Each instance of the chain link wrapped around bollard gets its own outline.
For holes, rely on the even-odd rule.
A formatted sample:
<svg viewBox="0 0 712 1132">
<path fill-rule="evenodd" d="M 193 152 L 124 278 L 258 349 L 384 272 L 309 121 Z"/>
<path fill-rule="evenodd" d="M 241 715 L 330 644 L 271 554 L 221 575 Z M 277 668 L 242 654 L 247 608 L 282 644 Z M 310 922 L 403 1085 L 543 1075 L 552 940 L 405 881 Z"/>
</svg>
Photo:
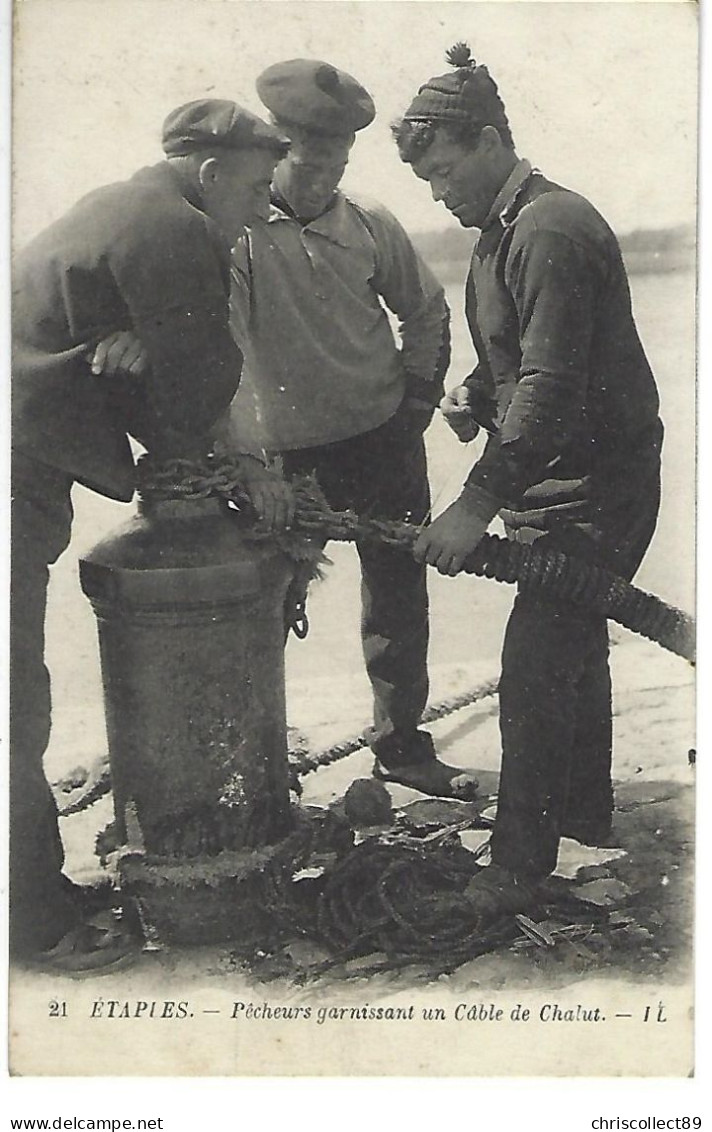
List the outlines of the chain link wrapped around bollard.
<svg viewBox="0 0 712 1132">
<path fill-rule="evenodd" d="M 556 552 L 486 534 L 465 563 L 464 572 L 539 591 L 545 596 L 575 604 L 606 617 L 691 662 L 695 656 L 695 623 L 692 617 L 604 569 Z M 292 482 L 296 500 L 295 533 L 342 541 L 375 541 L 408 550 L 418 536 L 419 528 L 404 522 L 361 518 L 351 511 L 337 512 L 330 508 L 312 477 L 296 477 Z M 163 498 L 217 494 L 240 508 L 245 506 L 247 496 L 242 488 L 239 461 L 210 457 L 203 466 L 186 461 L 175 461 L 158 468 L 147 462 L 142 468 L 142 491 L 161 493 Z M 293 531 L 273 536 L 290 545 Z"/>
<path fill-rule="evenodd" d="M 215 455 L 207 456 L 202 464 L 182 458 L 159 463 L 149 455 L 144 455 L 139 458 L 137 469 L 139 494 L 142 498 L 151 497 L 159 499 L 192 498 L 206 498 L 213 495 L 228 499 L 247 500 L 243 487 L 244 482 L 239 460 L 219 460 Z"/>
</svg>

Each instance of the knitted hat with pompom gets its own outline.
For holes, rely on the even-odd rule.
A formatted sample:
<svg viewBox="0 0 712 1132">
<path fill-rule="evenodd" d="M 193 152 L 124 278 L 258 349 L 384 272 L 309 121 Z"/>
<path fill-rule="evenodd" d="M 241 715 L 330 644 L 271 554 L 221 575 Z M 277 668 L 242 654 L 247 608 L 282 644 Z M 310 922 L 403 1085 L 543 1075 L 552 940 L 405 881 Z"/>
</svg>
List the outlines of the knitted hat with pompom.
<svg viewBox="0 0 712 1132">
<path fill-rule="evenodd" d="M 508 127 L 508 120 L 496 85 L 485 66 L 477 63 L 472 56 L 469 45 L 461 42 L 449 49 L 446 54 L 447 62 L 455 69 L 445 74 L 433 77 L 421 87 L 405 113 L 404 120 L 418 122 L 442 121 L 467 122 L 482 126 Z"/>
</svg>

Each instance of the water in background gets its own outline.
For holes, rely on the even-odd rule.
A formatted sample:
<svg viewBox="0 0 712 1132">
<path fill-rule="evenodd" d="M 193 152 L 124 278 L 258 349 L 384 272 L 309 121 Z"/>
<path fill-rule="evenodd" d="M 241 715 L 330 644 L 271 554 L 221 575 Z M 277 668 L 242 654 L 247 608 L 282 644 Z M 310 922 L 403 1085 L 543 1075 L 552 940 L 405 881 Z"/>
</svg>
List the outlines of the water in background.
<svg viewBox="0 0 712 1132">
<path fill-rule="evenodd" d="M 665 428 L 663 498 L 659 527 L 636 582 L 672 603 L 692 611 L 694 603 L 695 402 L 695 277 L 690 271 L 632 276 L 634 307 L 639 329 L 659 384 Z M 94 617 L 78 586 L 77 557 L 130 514 L 130 509 L 77 487 L 74 493 L 76 512 L 73 544 L 52 572 L 47 628 L 47 653 L 53 681 L 53 735 L 48 758 L 50 768 L 92 758 L 104 745 L 100 672 Z M 291 715 L 298 717 L 300 700 L 313 689 L 323 698 L 324 713 L 339 711 L 329 691 L 345 678 L 366 697 L 368 692 L 360 651 L 358 565 L 353 547 L 332 544 L 329 552 L 334 564 L 325 582 L 315 586 L 310 599 L 311 632 L 306 642 L 290 641 L 286 658 Z M 514 589 L 473 577 L 445 578 L 430 570 L 431 620 L 431 669 L 435 675 L 441 666 L 461 665 L 494 676 L 497 672 L 503 627 Z M 427 434 L 435 515 L 455 497 L 480 448 L 478 440 L 465 449 L 438 418 Z M 455 385 L 473 368 L 474 360 L 464 319 L 462 280 L 447 284 L 453 315 L 453 359 L 447 385 Z"/>
</svg>

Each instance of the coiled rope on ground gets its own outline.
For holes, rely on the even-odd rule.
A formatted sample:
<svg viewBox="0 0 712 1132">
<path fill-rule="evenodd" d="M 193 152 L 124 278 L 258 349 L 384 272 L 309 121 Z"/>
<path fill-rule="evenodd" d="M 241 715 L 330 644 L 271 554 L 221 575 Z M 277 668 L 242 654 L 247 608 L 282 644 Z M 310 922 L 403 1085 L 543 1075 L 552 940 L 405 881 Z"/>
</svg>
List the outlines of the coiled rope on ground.
<svg viewBox="0 0 712 1132">
<path fill-rule="evenodd" d="M 507 916 L 483 931 L 478 910 L 466 897 L 465 888 L 479 870 L 470 853 L 453 843 L 447 846 L 422 846 L 369 839 L 349 851 L 332 867 L 314 895 L 301 902 L 295 892 L 300 886 L 275 869 L 265 882 L 265 904 L 287 933 L 304 935 L 323 944 L 333 957 L 323 965 L 324 969 L 355 957 L 381 952 L 397 965 L 422 962 L 446 970 L 513 940 L 518 933 L 514 919 Z"/>
</svg>

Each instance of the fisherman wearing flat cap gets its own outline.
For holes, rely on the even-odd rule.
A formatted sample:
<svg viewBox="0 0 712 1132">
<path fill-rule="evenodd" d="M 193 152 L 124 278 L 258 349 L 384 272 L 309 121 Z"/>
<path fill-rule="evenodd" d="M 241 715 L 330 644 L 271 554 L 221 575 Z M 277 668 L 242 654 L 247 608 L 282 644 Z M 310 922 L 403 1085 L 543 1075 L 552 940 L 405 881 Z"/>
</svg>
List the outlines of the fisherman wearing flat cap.
<svg viewBox="0 0 712 1132">
<path fill-rule="evenodd" d="M 229 329 L 230 248 L 255 217 L 268 215 L 270 177 L 287 144 L 275 129 L 230 101 L 200 100 L 181 107 L 167 117 L 162 135 L 166 161 L 140 171 L 130 180 L 93 191 L 36 238 L 17 257 L 13 280 L 12 432 L 11 793 L 11 949 L 18 958 L 37 957 L 48 969 L 70 972 L 105 970 L 129 958 L 137 945 L 125 932 L 101 929 L 83 920 L 81 893 L 62 873 L 63 855 L 54 800 L 42 769 L 50 730 L 49 678 L 43 659 L 48 570 L 69 544 L 72 516 L 70 492 L 75 481 L 111 499 L 129 501 L 134 493 L 134 470 L 129 435 L 160 457 L 196 455 L 210 445 L 212 428 L 231 403 L 240 378 L 242 357 Z M 256 506 L 276 525 L 289 519 L 288 491 L 252 459 L 245 463 L 246 480 Z"/>
<path fill-rule="evenodd" d="M 330 506 L 386 519 L 426 520 L 430 503 L 423 433 L 442 394 L 442 384 L 449 358 L 449 315 L 442 287 L 419 257 L 399 222 L 380 204 L 344 193 L 339 187 L 357 132 L 368 126 L 376 112 L 370 95 L 354 78 L 326 62 L 298 58 L 271 66 L 257 79 L 257 91 L 278 129 L 290 138 L 291 148 L 276 170 L 269 218 L 252 225 L 247 242 L 234 252 L 233 326 L 245 354 L 245 379 L 234 404 L 239 429 L 253 412 L 252 441 L 269 453 L 281 453 L 286 474 L 314 472 Z M 470 777 L 436 759 L 431 735 L 418 727 L 427 698 L 428 601 L 424 566 L 390 548 L 360 545 L 364 658 L 374 693 L 374 723 L 369 740 L 377 759 L 373 772 L 434 794 L 451 795 L 474 788 Z M 390 329 L 386 308 L 400 320 L 398 342 Z"/>
<path fill-rule="evenodd" d="M 482 427 L 490 436 L 458 499 L 421 534 L 414 548 L 417 559 L 456 575 L 498 513 L 511 537 L 600 565 L 631 580 L 653 535 L 659 506 L 662 429 L 656 385 L 633 319 L 629 287 L 617 239 L 588 200 L 552 182 L 516 154 L 503 102 L 485 66 L 477 65 L 465 43 L 447 53 L 453 69 L 424 83 L 394 132 L 400 155 L 464 227 L 480 229 L 467 284 L 466 311 L 479 365 L 440 405 L 459 439 L 470 440 Z M 536 903 L 539 885 L 555 869 L 560 835 L 601 846 L 612 836 L 611 697 L 606 617 L 546 599 L 521 585 L 506 630 L 499 687 L 502 764 L 497 815 L 492 837 L 492 864 L 473 880 L 468 892 L 484 926 L 506 913 L 520 913 Z"/>
</svg>

